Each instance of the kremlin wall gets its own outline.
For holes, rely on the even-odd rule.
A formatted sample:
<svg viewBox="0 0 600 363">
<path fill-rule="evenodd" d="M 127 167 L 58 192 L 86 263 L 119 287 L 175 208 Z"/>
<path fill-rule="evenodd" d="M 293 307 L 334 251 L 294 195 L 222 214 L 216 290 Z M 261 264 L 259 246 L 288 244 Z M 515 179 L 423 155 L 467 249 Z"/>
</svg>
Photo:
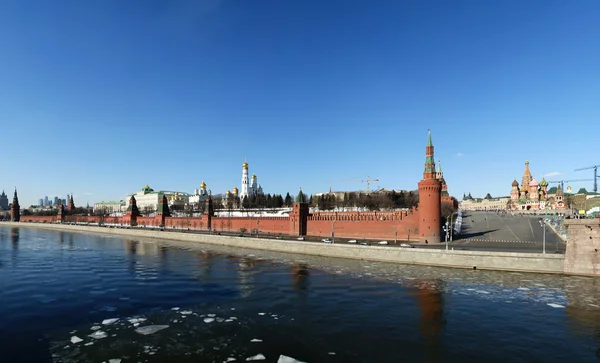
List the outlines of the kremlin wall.
<svg viewBox="0 0 600 363">
<path fill-rule="evenodd" d="M 199 217 L 174 217 L 170 216 L 167 198 L 164 194 L 154 217 L 141 216 L 137 206 L 135 196 L 131 196 L 126 213 L 121 216 L 89 216 L 67 215 L 61 203 L 57 216 L 20 216 L 17 193 L 15 192 L 11 212 L 13 221 L 46 223 L 90 223 L 94 224 L 159 227 L 172 228 L 239 232 L 243 230 L 254 233 L 283 235 L 331 237 L 341 237 L 361 239 L 390 239 L 407 240 L 436 243 L 441 241 L 441 203 L 454 203 L 454 199 L 448 195 L 447 186 L 439 167 L 436 172 L 434 157 L 434 147 L 429 131 L 426 149 L 426 156 L 422 181 L 418 182 L 419 198 L 418 208 L 406 210 L 355 212 L 320 212 L 310 213 L 308 204 L 303 201 L 294 203 L 292 212 L 286 217 L 229 217 L 215 216 L 212 203 L 212 197 L 208 197 L 204 214 Z M 71 198 L 66 209 L 75 208 Z"/>
</svg>

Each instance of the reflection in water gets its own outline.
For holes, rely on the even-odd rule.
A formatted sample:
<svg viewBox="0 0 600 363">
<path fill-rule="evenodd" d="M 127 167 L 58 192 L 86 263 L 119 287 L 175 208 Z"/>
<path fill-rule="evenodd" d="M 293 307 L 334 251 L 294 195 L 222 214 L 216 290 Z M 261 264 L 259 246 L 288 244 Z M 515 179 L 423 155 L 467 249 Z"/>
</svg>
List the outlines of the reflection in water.
<svg viewBox="0 0 600 363">
<path fill-rule="evenodd" d="M 292 266 L 292 270 L 293 286 L 295 290 L 308 290 L 309 286 L 310 286 L 310 282 L 308 278 L 310 274 L 309 273 L 308 265 L 303 263 L 299 263 Z"/>
<path fill-rule="evenodd" d="M 444 302 L 443 298 L 444 282 L 438 278 L 427 282 L 419 286 L 415 294 L 417 296 L 418 306 L 421 312 L 420 327 L 421 336 L 426 340 L 426 353 L 428 362 L 440 362 L 442 350 L 441 341 L 441 330 L 445 327 L 446 321 L 443 308 Z M 433 284 L 434 288 L 431 287 Z"/>
<path fill-rule="evenodd" d="M 600 361 L 600 313 L 598 301 L 590 296 L 590 292 L 593 293 L 600 290 L 600 278 L 570 277 L 565 279 L 566 287 L 566 295 L 569 303 L 565 310 L 569 319 L 571 331 L 575 334 L 579 334 L 584 333 L 593 334 L 597 345 L 596 352 L 596 356 Z"/>
<path fill-rule="evenodd" d="M 18 249 L 19 239 L 20 238 L 19 233 L 19 228 L 11 228 L 10 233 L 10 237 L 12 242 L 12 246 L 14 250 Z"/>
<path fill-rule="evenodd" d="M 72 249 L 74 245 L 74 236 L 71 232 L 71 234 L 69 234 L 69 248 L 71 248 Z"/>
</svg>

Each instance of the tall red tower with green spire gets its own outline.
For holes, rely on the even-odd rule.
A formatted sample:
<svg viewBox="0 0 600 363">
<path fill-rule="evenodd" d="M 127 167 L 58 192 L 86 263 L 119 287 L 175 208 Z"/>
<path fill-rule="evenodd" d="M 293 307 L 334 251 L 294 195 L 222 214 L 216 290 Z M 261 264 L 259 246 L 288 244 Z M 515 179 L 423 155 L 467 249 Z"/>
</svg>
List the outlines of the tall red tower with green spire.
<svg viewBox="0 0 600 363">
<path fill-rule="evenodd" d="M 431 133 L 428 129 L 428 142 L 426 148 L 426 158 L 424 167 L 423 178 L 418 184 L 419 196 L 418 214 L 419 216 L 419 240 L 422 242 L 439 243 L 441 240 L 441 188 L 442 190 L 441 182 L 437 177 L 434 158 L 434 147 L 432 143 Z"/>
</svg>

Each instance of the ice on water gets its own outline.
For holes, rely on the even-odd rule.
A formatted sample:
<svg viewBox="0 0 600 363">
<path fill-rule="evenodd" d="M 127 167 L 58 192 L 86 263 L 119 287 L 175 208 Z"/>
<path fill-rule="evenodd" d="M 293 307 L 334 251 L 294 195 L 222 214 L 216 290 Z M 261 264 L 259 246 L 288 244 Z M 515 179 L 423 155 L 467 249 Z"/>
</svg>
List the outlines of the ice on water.
<svg viewBox="0 0 600 363">
<path fill-rule="evenodd" d="M 136 333 L 143 335 L 150 335 L 162 330 L 163 330 L 169 327 L 169 325 L 147 325 L 149 326 L 140 327 L 135 330 Z"/>
<path fill-rule="evenodd" d="M 280 355 L 278 359 L 277 363 L 306 363 L 301 361 L 300 361 L 291 357 L 283 355 Z"/>
</svg>

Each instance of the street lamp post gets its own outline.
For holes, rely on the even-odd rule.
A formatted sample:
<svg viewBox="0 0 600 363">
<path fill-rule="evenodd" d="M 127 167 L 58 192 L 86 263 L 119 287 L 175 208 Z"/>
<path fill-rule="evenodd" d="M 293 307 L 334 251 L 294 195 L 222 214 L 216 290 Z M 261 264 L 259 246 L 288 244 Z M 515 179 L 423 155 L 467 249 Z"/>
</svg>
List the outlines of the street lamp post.
<svg viewBox="0 0 600 363">
<path fill-rule="evenodd" d="M 448 251 L 448 246 L 449 232 L 448 227 L 449 229 L 449 223 L 447 220 L 443 229 L 445 232 L 445 237 L 446 251 Z"/>
<path fill-rule="evenodd" d="M 331 234 L 332 240 L 332 244 L 336 243 L 335 242 L 335 234 L 334 230 L 335 224 L 335 219 L 332 223 L 332 230 Z"/>
<path fill-rule="evenodd" d="M 546 241 L 546 225 L 545 220 L 541 220 L 543 221 L 540 221 L 540 224 L 543 228 L 543 254 L 547 253 L 546 252 L 546 247 L 545 249 Z"/>
</svg>

